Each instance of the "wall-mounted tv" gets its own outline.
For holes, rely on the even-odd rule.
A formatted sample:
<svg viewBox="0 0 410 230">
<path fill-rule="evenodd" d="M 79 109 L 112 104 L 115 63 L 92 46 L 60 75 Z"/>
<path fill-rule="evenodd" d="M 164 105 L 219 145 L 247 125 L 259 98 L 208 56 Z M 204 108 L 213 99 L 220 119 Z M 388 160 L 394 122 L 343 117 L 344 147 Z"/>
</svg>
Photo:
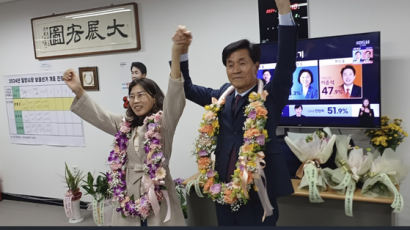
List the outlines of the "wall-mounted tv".
<svg viewBox="0 0 410 230">
<path fill-rule="evenodd" d="M 299 40 L 297 46 L 297 67 L 293 75 L 293 84 L 289 96 L 289 103 L 283 110 L 279 126 L 334 127 L 352 127 L 373 128 L 380 127 L 381 101 L 380 56 L 380 32 L 365 33 L 306 39 Z M 275 74 L 277 43 L 262 43 L 261 48 L 261 62 L 257 77 L 269 81 L 269 75 L 274 78 Z"/>
</svg>

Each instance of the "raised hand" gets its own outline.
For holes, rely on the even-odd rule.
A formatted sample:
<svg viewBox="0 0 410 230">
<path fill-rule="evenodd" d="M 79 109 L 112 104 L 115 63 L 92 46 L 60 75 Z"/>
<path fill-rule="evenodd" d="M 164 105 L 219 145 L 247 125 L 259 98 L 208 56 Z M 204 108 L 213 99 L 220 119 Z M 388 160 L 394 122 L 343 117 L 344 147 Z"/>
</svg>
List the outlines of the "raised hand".
<svg viewBox="0 0 410 230">
<path fill-rule="evenodd" d="M 75 93 L 77 97 L 81 97 L 84 91 L 84 90 L 81 85 L 81 83 L 79 77 L 73 69 L 69 69 L 64 72 L 63 79 L 69 88 Z"/>
<path fill-rule="evenodd" d="M 279 14 L 286 14 L 290 12 L 291 11 L 290 4 L 290 0 L 275 0 L 275 2 L 279 12 Z"/>
<path fill-rule="evenodd" d="M 172 38 L 173 42 L 174 42 L 173 47 L 174 51 L 180 54 L 183 54 L 188 52 L 188 50 L 189 46 L 192 41 L 192 35 L 190 31 L 188 31 L 186 27 L 181 25 L 179 25 L 177 30 Z"/>
</svg>

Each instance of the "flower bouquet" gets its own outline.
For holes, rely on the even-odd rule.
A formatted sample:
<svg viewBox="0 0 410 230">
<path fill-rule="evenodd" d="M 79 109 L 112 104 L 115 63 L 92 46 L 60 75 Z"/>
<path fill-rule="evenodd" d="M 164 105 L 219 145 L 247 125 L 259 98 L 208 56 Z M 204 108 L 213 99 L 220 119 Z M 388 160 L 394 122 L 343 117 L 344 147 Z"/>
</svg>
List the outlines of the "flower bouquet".
<svg viewBox="0 0 410 230">
<path fill-rule="evenodd" d="M 81 186 L 87 193 L 93 197 L 93 201 L 92 201 L 91 205 L 93 212 L 93 219 L 96 225 L 101 226 L 110 224 L 104 219 L 110 220 L 112 213 L 112 208 L 103 208 L 111 206 L 110 198 L 111 196 L 109 192 L 109 186 L 108 182 L 107 175 L 102 173 L 96 178 L 94 183 L 94 178 L 89 171 L 87 175 L 87 180 L 83 180 L 84 184 Z"/>
<path fill-rule="evenodd" d="M 323 169 L 323 175 L 326 182 L 328 186 L 335 190 L 345 193 L 345 214 L 348 216 L 353 216 L 352 208 L 353 206 L 353 197 L 356 187 L 356 185 L 360 178 L 367 173 L 371 166 L 373 158 L 373 154 L 364 154 L 363 149 L 359 148 L 351 148 L 349 144 L 351 138 L 350 135 L 337 135 L 336 140 L 336 146 L 337 150 L 336 157 L 336 164 L 339 168 L 333 169 L 327 168 Z"/>
<path fill-rule="evenodd" d="M 69 219 L 70 224 L 71 223 L 77 223 L 82 221 L 84 219 L 81 217 L 80 210 L 80 199 L 82 195 L 79 185 L 80 183 L 83 178 L 83 173 L 75 167 L 72 173 L 65 162 L 65 179 L 68 189 L 68 190 L 64 198 L 64 207 L 66 215 Z"/>
<path fill-rule="evenodd" d="M 304 134 L 288 132 L 288 134 L 285 138 L 285 141 L 292 151 L 302 163 L 296 174 L 297 177 L 301 178 L 301 182 L 299 188 L 309 187 L 309 198 L 310 202 L 315 203 L 323 202 L 323 200 L 320 196 L 319 191 L 326 188 L 326 184 L 322 176 L 322 171 L 320 165 L 326 163 L 332 153 L 334 144 L 336 139 L 336 135 L 332 135 L 329 128 L 317 129 L 313 134 Z"/>
<path fill-rule="evenodd" d="M 381 128 L 377 129 L 370 129 L 365 131 L 365 134 L 370 138 L 370 142 L 375 149 L 381 154 L 384 154 L 385 149 L 390 148 L 395 151 L 396 149 L 408 135 L 401 127 L 402 121 L 401 119 L 393 119 L 391 122 L 388 116 L 381 116 Z"/>
<path fill-rule="evenodd" d="M 407 174 L 408 170 L 407 170 L 402 162 L 398 157 L 393 151 L 392 149 L 386 149 L 381 157 L 380 155 L 375 158 L 372 164 L 370 171 L 366 174 L 363 186 L 361 191 L 363 195 L 374 196 L 385 196 L 389 197 L 394 196 L 394 199 L 391 206 L 394 209 L 393 212 L 400 212 L 404 205 L 402 196 L 396 187 L 404 178 Z"/>
</svg>

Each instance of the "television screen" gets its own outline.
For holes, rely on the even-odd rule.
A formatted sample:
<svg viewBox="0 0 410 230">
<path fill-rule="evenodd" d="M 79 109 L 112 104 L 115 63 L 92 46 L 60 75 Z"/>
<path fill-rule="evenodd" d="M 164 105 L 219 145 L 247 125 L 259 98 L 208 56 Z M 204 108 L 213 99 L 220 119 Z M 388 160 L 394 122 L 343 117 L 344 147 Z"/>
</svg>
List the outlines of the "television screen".
<svg viewBox="0 0 410 230">
<path fill-rule="evenodd" d="M 308 39 L 299 40 L 297 46 L 297 67 L 293 75 L 293 83 L 289 96 L 289 102 L 282 111 L 280 126 L 337 127 L 360 127 L 373 128 L 380 127 L 381 100 L 380 87 L 380 32 L 365 33 Z M 261 43 L 261 62 L 258 72 L 258 78 L 268 80 L 275 78 L 275 72 L 277 48 L 277 43 Z"/>
</svg>

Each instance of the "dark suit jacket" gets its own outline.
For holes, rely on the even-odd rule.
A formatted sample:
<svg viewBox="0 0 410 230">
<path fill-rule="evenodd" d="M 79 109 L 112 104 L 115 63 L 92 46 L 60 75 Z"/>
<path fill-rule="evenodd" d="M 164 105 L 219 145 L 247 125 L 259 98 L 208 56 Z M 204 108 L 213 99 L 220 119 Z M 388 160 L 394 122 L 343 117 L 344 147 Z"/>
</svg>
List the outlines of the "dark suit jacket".
<svg viewBox="0 0 410 230">
<path fill-rule="evenodd" d="M 362 90 L 360 86 L 354 85 L 353 84 L 351 95 L 350 93 L 350 97 L 361 97 L 362 95 Z M 339 89 L 343 91 L 341 92 L 344 92 L 344 86 L 343 84 L 339 86 Z"/>
<path fill-rule="evenodd" d="M 360 97 L 362 96 L 361 87 L 356 85 L 353 85 L 352 90 L 351 97 Z"/>
<path fill-rule="evenodd" d="M 293 189 L 290 180 L 286 163 L 280 153 L 280 149 L 276 139 L 276 126 L 281 116 L 281 111 L 288 101 L 289 92 L 292 85 L 292 74 L 295 69 L 296 49 L 296 27 L 292 26 L 280 26 L 279 31 L 278 63 L 275 72 L 275 76 L 265 87 L 269 94 L 265 104 L 268 111 L 268 118 L 266 126 L 270 140 L 266 145 L 265 155 L 266 165 L 264 170 L 267 178 L 267 190 L 272 203 L 276 203 L 276 196 L 293 194 Z M 244 113 L 244 109 L 248 103 L 248 94 L 239 101 L 237 112 L 233 115 L 231 108 L 234 98 L 234 92 L 231 95 L 227 96 L 225 105 L 219 114 L 220 127 L 215 154 L 216 158 L 215 167 L 219 174 L 221 180 L 225 182 L 231 180 L 226 176 L 231 152 L 234 147 L 237 151 L 243 143 L 243 127 L 245 119 Z M 181 62 L 181 70 L 185 80 L 184 87 L 186 98 L 202 106 L 210 104 L 212 97 L 219 98 L 222 94 L 231 84 L 226 83 L 218 89 L 207 88 L 193 84 L 188 72 L 188 62 Z M 251 90 L 256 91 L 257 85 Z"/>
</svg>

